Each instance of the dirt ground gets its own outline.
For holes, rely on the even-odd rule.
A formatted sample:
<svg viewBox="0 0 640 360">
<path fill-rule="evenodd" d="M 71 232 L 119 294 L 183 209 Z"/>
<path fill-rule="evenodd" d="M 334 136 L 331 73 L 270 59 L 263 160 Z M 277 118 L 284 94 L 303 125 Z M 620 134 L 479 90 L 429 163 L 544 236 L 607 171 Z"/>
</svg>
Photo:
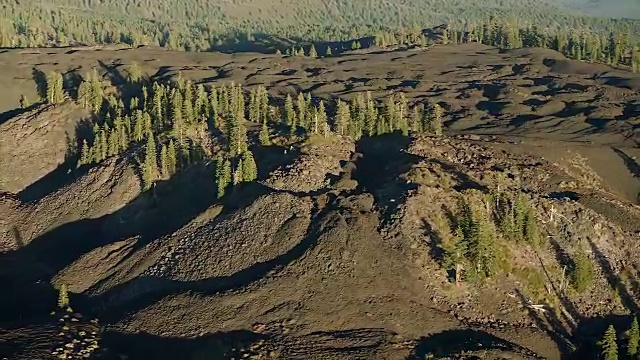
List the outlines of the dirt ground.
<svg viewBox="0 0 640 360">
<path fill-rule="evenodd" d="M 592 358 L 591 343 L 609 323 L 627 327 L 626 313 L 637 311 L 640 221 L 640 170 L 637 128 L 640 121 L 640 77 L 623 70 L 568 60 L 556 52 L 543 49 L 499 50 L 476 44 L 408 50 L 357 52 L 324 59 L 294 58 L 260 54 L 177 53 L 153 48 L 54 49 L 0 50 L 0 120 L 0 167 L 0 193 L 0 284 L 8 291 L 0 320 L 0 355 L 13 359 L 49 358 L 60 325 L 48 314 L 55 305 L 55 285 L 68 284 L 73 308 L 85 316 L 78 327 L 95 317 L 101 323 L 99 358 L 164 359 L 244 358 L 263 359 L 415 359 L 436 358 L 529 359 Z M 314 97 L 350 97 L 364 90 L 381 99 L 391 91 L 404 91 L 410 102 L 439 102 L 445 109 L 445 137 L 387 135 L 355 142 L 347 138 L 313 139 L 293 145 L 287 157 L 279 146 L 255 150 L 261 180 L 243 187 L 221 201 L 215 200 L 211 165 L 196 166 L 160 185 L 153 196 L 141 192 L 135 170 L 126 158 L 114 158 L 84 173 L 69 173 L 65 167 L 66 139 L 88 115 L 71 103 L 22 113 L 17 107 L 21 94 L 36 100 L 35 72 L 62 71 L 71 94 L 79 76 L 95 68 L 115 85 L 121 84 L 125 66 L 135 61 L 154 80 L 181 75 L 206 84 L 232 82 L 266 86 L 274 97 L 294 91 L 311 92 Z M 504 188 L 526 193 L 531 199 L 544 242 L 540 248 L 507 243 L 512 269 L 483 283 L 454 286 L 436 259 L 439 240 L 450 235 L 446 217 L 466 189 L 488 190 L 499 177 Z M 596 269 L 596 282 L 587 294 L 579 294 L 566 286 L 562 268 L 579 247 L 585 248 Z M 535 310 L 531 304 L 544 304 L 546 311 Z"/>
</svg>

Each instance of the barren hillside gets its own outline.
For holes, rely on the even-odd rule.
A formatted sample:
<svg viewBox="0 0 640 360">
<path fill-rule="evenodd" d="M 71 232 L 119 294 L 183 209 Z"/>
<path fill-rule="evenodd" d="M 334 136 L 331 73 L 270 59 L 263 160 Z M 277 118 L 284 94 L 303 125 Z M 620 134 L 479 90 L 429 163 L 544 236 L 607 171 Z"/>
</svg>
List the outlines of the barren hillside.
<svg viewBox="0 0 640 360">
<path fill-rule="evenodd" d="M 611 323 L 618 330 L 621 353 L 628 347 L 623 335 L 638 309 L 639 286 L 640 188 L 639 141 L 640 77 L 622 69 L 570 60 L 554 50 L 532 48 L 504 51 L 478 44 L 408 48 L 357 50 L 333 57 L 319 58 L 256 54 L 184 53 L 155 48 L 78 48 L 1 50 L 0 57 L 0 159 L 0 282 L 9 294 L 1 299 L 0 355 L 11 359 L 66 358 L 194 359 L 215 358 L 287 359 L 409 359 L 442 358 L 522 359 L 598 358 L 597 342 Z M 63 98 L 55 104 L 39 104 L 37 74 L 61 73 Z M 70 302 L 56 307 L 56 297 L 67 290 Z M 19 109 L 20 95 L 34 100 L 34 105 Z"/>
</svg>

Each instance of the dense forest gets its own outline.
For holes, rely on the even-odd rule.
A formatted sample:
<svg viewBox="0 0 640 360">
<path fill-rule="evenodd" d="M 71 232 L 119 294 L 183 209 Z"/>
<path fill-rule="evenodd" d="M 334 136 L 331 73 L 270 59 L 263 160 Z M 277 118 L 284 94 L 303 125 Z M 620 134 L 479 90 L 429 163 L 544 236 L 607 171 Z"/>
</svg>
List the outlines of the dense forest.
<svg viewBox="0 0 640 360">
<path fill-rule="evenodd" d="M 534 24 L 545 33 L 556 31 L 599 34 L 613 31 L 634 38 L 640 29 L 640 21 L 628 19 L 617 19 L 593 17 L 542 1 L 533 4 L 529 1 L 515 0 L 490 0 L 479 2 L 464 0 L 447 1 L 439 0 L 409 0 L 398 2 L 381 0 L 355 1 L 349 0 L 284 2 L 280 4 L 255 0 L 224 2 L 186 0 L 178 2 L 160 1 L 116 0 L 93 2 L 73 0 L 51 2 L 0 0 L 0 47 L 28 47 L 77 44 L 125 43 L 133 45 L 148 44 L 183 50 L 204 51 L 219 48 L 225 45 L 258 41 L 266 37 L 271 41 L 276 38 L 301 43 L 354 39 L 385 31 L 414 27 L 424 28 L 446 23 L 459 31 L 485 23 L 490 16 L 502 19 L 513 27 L 525 29 Z"/>
</svg>

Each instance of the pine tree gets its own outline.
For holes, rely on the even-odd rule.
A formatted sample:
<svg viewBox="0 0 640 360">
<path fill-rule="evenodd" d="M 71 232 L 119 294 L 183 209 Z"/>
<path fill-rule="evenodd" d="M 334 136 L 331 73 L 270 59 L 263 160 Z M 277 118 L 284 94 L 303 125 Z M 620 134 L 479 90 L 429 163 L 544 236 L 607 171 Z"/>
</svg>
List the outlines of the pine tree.
<svg viewBox="0 0 640 360">
<path fill-rule="evenodd" d="M 593 265 L 591 261 L 587 255 L 582 247 L 579 247 L 577 252 L 574 257 L 573 262 L 573 267 L 571 270 L 570 276 L 572 285 L 579 294 L 587 290 L 591 285 L 593 281 L 594 277 L 594 270 Z"/>
<path fill-rule="evenodd" d="M 307 111 L 307 103 L 303 93 L 299 93 L 297 99 L 298 121 L 298 125 L 305 128 L 306 130 L 308 127 L 308 122 L 306 117 Z"/>
<path fill-rule="evenodd" d="M 258 171 L 256 162 L 251 151 L 249 149 L 243 153 L 241 160 L 242 166 L 243 181 L 248 182 L 255 181 L 258 177 Z"/>
<path fill-rule="evenodd" d="M 47 75 L 46 81 L 46 88 L 47 102 L 50 104 L 58 104 L 64 102 L 63 80 L 62 75 L 56 72 L 52 72 Z"/>
<path fill-rule="evenodd" d="M 318 110 L 316 112 L 314 120 L 314 133 L 318 133 L 325 128 L 325 127 L 328 123 L 327 116 L 325 108 L 324 101 L 321 100 L 319 104 Z"/>
<path fill-rule="evenodd" d="M 309 51 L 309 57 L 316 58 L 318 57 L 318 53 L 317 53 L 316 49 L 313 44 L 312 44 Z"/>
<path fill-rule="evenodd" d="M 115 128 L 109 131 L 108 136 L 108 145 L 107 156 L 112 157 L 110 156 L 114 156 L 118 154 L 119 147 L 119 141 L 117 132 Z"/>
<path fill-rule="evenodd" d="M 137 63 L 133 62 L 127 67 L 128 81 L 132 83 L 138 83 L 142 78 L 142 73 Z"/>
<path fill-rule="evenodd" d="M 90 149 L 89 147 L 86 139 L 84 139 L 82 145 L 81 149 L 79 165 L 85 165 L 90 163 L 91 161 L 91 156 Z"/>
<path fill-rule="evenodd" d="M 178 164 L 177 153 L 175 145 L 173 139 L 171 139 L 169 143 L 167 151 L 168 165 L 168 173 L 170 177 L 176 173 Z"/>
<path fill-rule="evenodd" d="M 439 104 L 435 103 L 432 108 L 431 112 L 432 116 L 430 124 L 430 132 L 435 135 L 439 136 L 442 135 L 442 119 L 444 112 L 443 108 Z"/>
<path fill-rule="evenodd" d="M 338 98 L 337 107 L 336 121 L 335 125 L 336 127 L 336 132 L 341 135 L 345 135 L 349 127 L 350 123 L 350 112 L 349 105 L 345 102 Z"/>
<path fill-rule="evenodd" d="M 231 180 L 231 165 L 229 159 L 224 159 L 220 153 L 217 157 L 216 162 L 215 178 L 217 189 L 217 198 L 219 199 L 224 196 L 229 185 Z"/>
<path fill-rule="evenodd" d="M 266 123 L 264 121 L 262 124 L 261 130 L 259 133 L 259 141 L 262 146 L 269 146 L 271 143 L 269 136 L 269 131 Z"/>
<path fill-rule="evenodd" d="M 67 285 L 65 284 L 61 284 L 58 290 L 59 290 L 58 299 L 58 307 L 62 309 L 70 307 L 69 306 L 69 301 Z"/>
<path fill-rule="evenodd" d="M 331 57 L 332 55 L 332 51 L 330 46 L 328 46 L 326 50 L 325 56 L 327 57 Z"/>
<path fill-rule="evenodd" d="M 238 160 L 238 162 L 237 166 L 233 174 L 233 184 L 234 186 L 239 184 L 243 182 L 244 180 L 243 167 L 244 169 L 242 158 Z"/>
<path fill-rule="evenodd" d="M 447 270 L 453 271 L 455 276 L 456 285 L 459 286 L 462 279 L 462 272 L 469 251 L 467 242 L 465 240 L 464 234 L 461 227 L 457 227 L 454 236 L 442 245 L 443 254 L 443 267 Z"/>
<path fill-rule="evenodd" d="M 402 92 L 398 95 L 397 110 L 397 128 L 401 131 L 404 136 L 408 136 L 408 132 L 409 128 L 407 119 L 408 115 L 408 106 L 406 96 Z"/>
<path fill-rule="evenodd" d="M 98 74 L 95 68 L 91 77 L 90 78 L 91 95 L 93 111 L 98 114 L 101 112 L 103 101 L 103 92 L 101 79 Z"/>
<path fill-rule="evenodd" d="M 640 330 L 638 322 L 637 317 L 634 316 L 631 327 L 628 332 L 628 339 L 627 354 L 631 357 L 635 357 L 638 353 L 638 348 L 640 337 Z"/>
<path fill-rule="evenodd" d="M 86 81 L 82 81 L 78 88 L 77 96 L 77 100 L 80 105 L 84 108 L 90 108 L 92 105 L 92 98 L 91 87 L 90 83 Z"/>
<path fill-rule="evenodd" d="M 167 144 L 162 144 L 161 151 L 160 161 L 161 165 L 161 172 L 163 177 L 170 177 L 169 166 L 168 149 L 166 145 Z"/>
<path fill-rule="evenodd" d="M 618 347 L 616 342 L 617 340 L 616 331 L 612 324 L 607 329 L 602 340 L 598 344 L 601 350 L 601 354 L 604 360 L 618 360 Z"/>
<path fill-rule="evenodd" d="M 150 189 L 152 185 L 154 180 L 156 180 L 158 171 L 157 164 L 157 152 L 155 140 L 153 134 L 149 132 L 147 135 L 147 140 L 145 148 L 145 156 L 143 166 L 143 186 L 144 190 Z"/>
<path fill-rule="evenodd" d="M 382 130 L 385 132 L 392 132 L 395 128 L 397 115 L 396 110 L 396 105 L 395 98 L 392 92 L 387 99 L 385 115 L 386 115 L 386 124 L 385 129 Z"/>
<path fill-rule="evenodd" d="M 31 105 L 31 104 L 27 97 L 23 94 L 20 99 L 20 108 L 22 109 L 26 109 L 30 107 Z"/>
<path fill-rule="evenodd" d="M 295 127 L 296 120 L 296 116 L 295 112 L 292 98 L 290 94 L 287 94 L 284 105 L 285 109 L 284 108 L 285 118 L 286 124 L 292 127 Z"/>
</svg>

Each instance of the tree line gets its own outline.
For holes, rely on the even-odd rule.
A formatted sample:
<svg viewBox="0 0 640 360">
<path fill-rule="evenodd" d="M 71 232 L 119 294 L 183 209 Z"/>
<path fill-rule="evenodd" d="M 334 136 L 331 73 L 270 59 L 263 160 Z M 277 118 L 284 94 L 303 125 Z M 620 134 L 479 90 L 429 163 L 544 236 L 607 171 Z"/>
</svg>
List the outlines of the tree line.
<svg viewBox="0 0 640 360">
<path fill-rule="evenodd" d="M 142 149 L 142 155 L 139 160 L 144 188 L 149 189 L 156 180 L 169 178 L 182 169 L 207 159 L 215 162 L 219 197 L 224 196 L 231 186 L 255 180 L 258 174 L 254 157 L 250 149 L 247 134 L 247 121 L 260 125 L 258 140 L 262 146 L 269 146 L 274 129 L 286 129 L 286 136 L 308 133 L 329 136 L 336 134 L 357 140 L 364 136 L 375 136 L 397 131 L 408 136 L 409 131 L 442 135 L 444 109 L 437 103 L 417 103 L 410 106 L 403 92 L 390 93 L 383 102 L 373 99 L 371 93 L 359 93 L 350 100 L 313 98 L 309 93 L 288 94 L 282 99 L 270 96 L 263 85 L 246 89 L 242 85 L 232 83 L 208 87 L 183 79 L 180 74 L 174 82 L 150 82 L 141 75 L 139 67 L 134 63 L 127 67 L 128 85 L 135 95 L 125 99 L 112 94 L 105 95 L 106 83 L 96 70 L 84 76 L 77 89 L 76 102 L 93 113 L 90 133 L 78 139 L 78 166 L 97 164 L 111 157 Z M 70 99 L 63 89 L 62 74 L 52 72 L 46 76 L 46 95 L 42 100 L 47 103 L 58 104 Z"/>
<path fill-rule="evenodd" d="M 255 43 L 271 36 L 290 39 L 298 43 L 356 39 L 383 31 L 402 30 L 408 27 L 425 28 L 444 23 L 450 24 L 452 29 L 465 31 L 465 24 L 480 24 L 492 16 L 501 19 L 518 19 L 510 21 L 516 29 L 525 29 L 534 24 L 545 31 L 608 33 L 608 32 L 637 34 L 640 29 L 639 21 L 626 19 L 612 19 L 584 16 L 547 3 L 518 0 L 490 0 L 479 3 L 468 0 L 447 1 L 439 0 L 412 0 L 405 6 L 399 7 L 391 1 L 377 0 L 366 3 L 342 0 L 327 5 L 319 1 L 304 1 L 277 9 L 256 1 L 242 5 L 238 4 L 189 0 L 179 2 L 159 1 L 141 3 L 128 0 L 113 0 L 88 3 L 80 0 L 57 1 L 55 6 L 29 1 L 17 1 L 1 0 L 0 5 L 3 10 L 0 14 L 0 47 L 24 47 L 107 44 L 154 45 L 177 50 L 204 51 L 229 46 L 239 48 L 241 44 Z"/>
</svg>

